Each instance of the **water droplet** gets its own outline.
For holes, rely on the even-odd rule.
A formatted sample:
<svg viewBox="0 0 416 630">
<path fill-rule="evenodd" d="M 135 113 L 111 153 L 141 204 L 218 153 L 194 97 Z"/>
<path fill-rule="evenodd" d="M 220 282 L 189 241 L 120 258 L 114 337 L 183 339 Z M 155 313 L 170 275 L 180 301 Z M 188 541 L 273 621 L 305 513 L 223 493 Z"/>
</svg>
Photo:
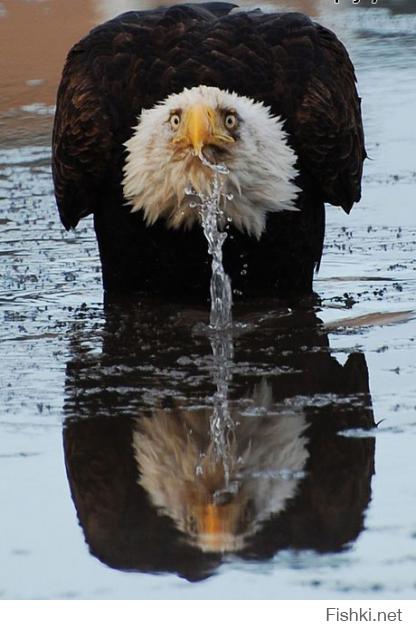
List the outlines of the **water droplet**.
<svg viewBox="0 0 416 630">
<path fill-rule="evenodd" d="M 226 199 L 229 201 L 233 200 L 234 198 L 234 197 L 233 193 L 227 193 L 226 195 Z"/>
<path fill-rule="evenodd" d="M 218 173 L 226 175 L 229 174 L 229 170 L 226 166 L 225 164 L 216 164 L 212 166 L 214 167 L 214 168 Z"/>
</svg>

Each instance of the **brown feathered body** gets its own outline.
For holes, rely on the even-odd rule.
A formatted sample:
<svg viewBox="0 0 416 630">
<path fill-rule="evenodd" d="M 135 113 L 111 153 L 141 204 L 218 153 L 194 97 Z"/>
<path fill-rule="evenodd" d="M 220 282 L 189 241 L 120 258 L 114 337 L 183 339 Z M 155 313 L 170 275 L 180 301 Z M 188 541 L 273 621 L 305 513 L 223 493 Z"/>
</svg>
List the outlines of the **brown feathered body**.
<svg viewBox="0 0 416 630">
<path fill-rule="evenodd" d="M 148 226 L 142 213 L 132 213 L 123 195 L 122 180 L 126 157 L 125 146 L 142 111 L 150 109 L 169 96 L 199 85 L 212 86 L 261 102 L 282 120 L 289 144 L 296 155 L 296 185 L 300 190 L 296 204 L 300 211 L 268 213 L 264 231 L 258 239 L 230 224 L 224 247 L 224 264 L 235 290 L 246 295 L 260 293 L 311 292 L 313 272 L 320 262 L 324 238 L 325 202 L 342 207 L 347 213 L 360 198 L 362 169 L 365 152 L 359 100 L 356 89 L 354 70 L 345 48 L 333 33 L 298 13 L 269 13 L 236 10 L 233 4 L 211 3 L 204 5 L 181 5 L 149 11 L 126 13 L 96 28 L 70 50 L 59 89 L 53 139 L 53 170 L 56 198 L 62 222 L 66 228 L 75 227 L 81 218 L 92 212 L 101 257 L 104 287 L 108 291 L 142 291 L 146 292 L 207 295 L 210 269 L 206 243 L 200 225 L 196 224 L 190 229 L 172 229 L 163 217 Z"/>
</svg>

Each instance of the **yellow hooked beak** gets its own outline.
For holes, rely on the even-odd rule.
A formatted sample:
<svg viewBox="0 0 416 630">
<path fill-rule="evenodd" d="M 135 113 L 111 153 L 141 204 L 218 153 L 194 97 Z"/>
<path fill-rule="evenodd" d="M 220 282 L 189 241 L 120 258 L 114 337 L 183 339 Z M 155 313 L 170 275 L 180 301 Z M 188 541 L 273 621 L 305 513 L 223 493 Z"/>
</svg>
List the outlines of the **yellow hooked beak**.
<svg viewBox="0 0 416 630">
<path fill-rule="evenodd" d="M 185 146 L 191 146 L 195 155 L 201 157 L 203 147 L 209 145 L 220 145 L 224 143 L 234 143 L 235 141 L 233 137 L 227 134 L 220 121 L 217 113 L 210 107 L 202 104 L 198 104 L 191 107 L 185 112 L 181 132 L 178 137 L 172 141 L 176 144 L 182 144 Z"/>
</svg>

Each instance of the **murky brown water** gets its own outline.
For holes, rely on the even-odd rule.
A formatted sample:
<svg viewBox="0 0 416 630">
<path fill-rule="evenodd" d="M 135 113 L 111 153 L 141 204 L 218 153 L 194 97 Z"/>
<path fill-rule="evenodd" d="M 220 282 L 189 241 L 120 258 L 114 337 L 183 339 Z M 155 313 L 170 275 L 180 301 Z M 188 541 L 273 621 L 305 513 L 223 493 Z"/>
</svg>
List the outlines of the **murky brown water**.
<svg viewBox="0 0 416 630">
<path fill-rule="evenodd" d="M 414 206 L 416 188 L 414 104 L 416 96 L 416 17 L 410 1 L 395 2 L 395 13 L 379 7 L 334 6 L 330 0 L 285 2 L 285 6 L 314 12 L 323 23 L 335 29 L 347 45 L 356 66 L 363 103 L 368 149 L 363 200 L 350 217 L 329 207 L 325 256 L 315 286 L 321 302 L 295 306 L 271 301 L 238 307 L 233 314 L 238 325 L 226 353 L 233 358 L 226 366 L 229 424 L 225 435 L 208 433 L 216 400 L 212 343 L 203 328 L 209 312 L 156 301 L 102 305 L 98 255 L 90 220 L 86 220 L 75 233 L 66 234 L 59 225 L 53 200 L 49 161 L 49 140 L 56 86 L 67 48 L 93 25 L 139 2 L 10 2 L 0 2 L 0 353 L 0 486 L 2 510 L 0 544 L 0 595 L 5 598 L 414 598 L 416 587 L 416 500 L 414 444 L 416 433 L 416 319 L 416 224 Z"/>
</svg>

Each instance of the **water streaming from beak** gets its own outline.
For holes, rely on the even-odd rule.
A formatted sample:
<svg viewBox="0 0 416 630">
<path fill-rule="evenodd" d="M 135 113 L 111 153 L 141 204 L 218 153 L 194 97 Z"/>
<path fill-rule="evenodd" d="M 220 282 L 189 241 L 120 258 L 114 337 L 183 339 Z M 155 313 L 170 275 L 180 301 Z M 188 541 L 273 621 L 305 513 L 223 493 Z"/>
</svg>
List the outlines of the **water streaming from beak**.
<svg viewBox="0 0 416 630">
<path fill-rule="evenodd" d="M 220 225 L 225 223 L 224 205 L 229 197 L 224 194 L 224 181 L 229 172 L 228 168 L 223 164 L 212 164 L 201 153 L 200 158 L 203 164 L 213 170 L 212 187 L 210 194 L 203 194 L 196 191 L 191 187 L 185 190 L 186 194 L 195 196 L 199 199 L 199 203 L 192 203 L 194 207 L 198 208 L 201 218 L 203 230 L 208 244 L 208 251 L 212 258 L 212 270 L 210 286 L 211 303 L 210 320 L 211 329 L 217 331 L 231 327 L 232 321 L 232 292 L 230 279 L 223 269 L 223 245 L 227 237 L 227 231 L 220 229 Z"/>
<path fill-rule="evenodd" d="M 230 278 L 225 272 L 223 265 L 223 245 L 227 237 L 227 232 L 219 227 L 225 223 L 224 206 L 229 197 L 224 192 L 225 177 L 229 174 L 228 168 L 223 164 L 213 164 L 200 155 L 201 162 L 213 171 L 212 186 L 210 193 L 205 195 L 196 191 L 192 188 L 186 190 L 185 193 L 196 197 L 200 200 L 193 206 L 199 209 L 203 229 L 208 245 L 208 251 L 212 258 L 210 289 L 211 303 L 209 332 L 208 334 L 213 352 L 214 372 L 214 379 L 216 390 L 214 397 L 214 407 L 210 422 L 210 430 L 217 457 L 223 461 L 225 488 L 215 494 L 219 495 L 225 492 L 230 492 L 229 484 L 230 480 L 230 443 L 233 433 L 233 421 L 229 410 L 228 397 L 229 386 L 232 376 L 233 343 L 232 330 L 232 291 Z M 220 500 L 220 496 L 215 496 L 213 501 Z"/>
</svg>

